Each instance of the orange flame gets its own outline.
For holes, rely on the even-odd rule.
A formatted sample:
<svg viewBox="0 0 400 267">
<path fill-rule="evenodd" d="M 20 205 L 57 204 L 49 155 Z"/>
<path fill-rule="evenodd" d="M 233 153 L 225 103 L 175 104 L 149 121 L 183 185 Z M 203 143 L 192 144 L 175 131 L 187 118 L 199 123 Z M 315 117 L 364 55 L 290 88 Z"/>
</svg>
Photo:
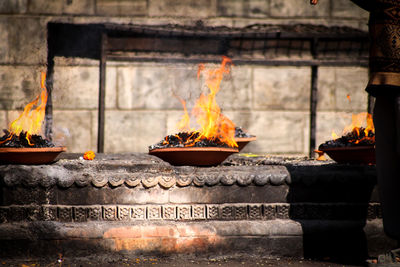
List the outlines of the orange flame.
<svg viewBox="0 0 400 267">
<path fill-rule="evenodd" d="M 237 144 L 234 138 L 235 132 L 235 125 L 232 121 L 222 114 L 219 106 L 216 101 L 216 94 L 219 92 L 221 83 L 224 75 L 229 74 L 232 63 L 232 60 L 224 56 L 220 67 L 215 69 L 207 69 L 203 64 L 199 64 L 197 74 L 198 80 L 203 75 L 205 79 L 205 84 L 209 90 L 208 94 L 202 93 L 197 100 L 195 105 L 191 112 L 195 117 L 200 129 L 196 131 L 200 133 L 198 137 L 192 142 L 188 146 L 192 145 L 204 138 L 212 140 L 217 138 L 231 147 L 237 147 Z M 180 99 L 184 109 L 184 114 L 181 120 L 178 124 L 178 128 L 182 131 L 194 131 L 190 126 L 190 117 L 186 108 L 186 102 Z"/>
<path fill-rule="evenodd" d="M 24 110 L 17 119 L 12 122 L 9 127 L 10 136 L 1 143 L 3 143 L 11 139 L 14 135 L 18 135 L 25 130 L 26 133 L 26 138 L 30 146 L 35 145 L 32 143 L 31 136 L 34 134 L 40 134 L 43 120 L 45 115 L 45 110 L 48 96 L 46 87 L 45 86 L 46 75 L 43 71 L 41 74 L 41 92 L 39 96 L 34 100 L 25 106 Z"/>
<path fill-rule="evenodd" d="M 361 112 L 363 113 L 356 114 L 352 114 L 352 123 L 344 128 L 344 133 L 350 132 L 354 133 L 358 137 L 360 137 L 358 139 L 351 141 L 356 144 L 360 143 L 362 141 L 366 140 L 375 141 L 375 134 L 374 136 L 375 130 L 372 115 L 366 112 Z M 366 122 L 366 126 L 363 130 L 363 134 L 361 133 L 362 127 L 361 129 L 363 122 Z"/>
</svg>

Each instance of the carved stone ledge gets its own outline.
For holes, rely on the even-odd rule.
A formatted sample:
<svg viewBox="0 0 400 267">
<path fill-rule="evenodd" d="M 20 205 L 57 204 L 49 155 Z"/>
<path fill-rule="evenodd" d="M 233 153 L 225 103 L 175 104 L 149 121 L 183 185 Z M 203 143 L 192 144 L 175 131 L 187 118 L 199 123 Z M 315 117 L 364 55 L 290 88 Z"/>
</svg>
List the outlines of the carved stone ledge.
<svg viewBox="0 0 400 267">
<path fill-rule="evenodd" d="M 283 203 L 271 204 L 237 203 L 235 204 L 198 204 L 188 205 L 178 204 L 174 205 L 170 204 L 162 205 L 105 205 L 101 206 L 97 205 L 89 206 L 77 205 L 73 206 L 59 205 L 28 206 L 24 205 L 16 205 L 0 207 L 0 223 L 16 222 L 21 221 L 48 221 L 71 222 L 102 221 L 124 221 L 147 220 L 175 220 L 179 221 L 194 220 L 272 220 L 276 219 L 309 220 L 356 220 L 381 218 L 380 204 L 376 203 L 371 203 L 367 206 L 362 204 L 346 204 L 328 203 L 322 205 L 318 203 L 299 203 L 289 204 Z"/>
</svg>

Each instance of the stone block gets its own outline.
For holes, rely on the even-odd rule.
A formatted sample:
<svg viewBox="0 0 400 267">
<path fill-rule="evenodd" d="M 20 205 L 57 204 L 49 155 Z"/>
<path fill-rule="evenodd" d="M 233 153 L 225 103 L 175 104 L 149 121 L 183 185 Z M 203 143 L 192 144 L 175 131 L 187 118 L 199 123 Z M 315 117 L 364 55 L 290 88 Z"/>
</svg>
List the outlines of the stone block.
<svg viewBox="0 0 400 267">
<path fill-rule="evenodd" d="M 308 112 L 294 111 L 255 111 L 253 112 L 227 112 L 226 115 L 238 125 L 243 127 L 250 134 L 257 136 L 257 140 L 249 144 L 244 148 L 243 152 L 250 152 L 257 153 L 261 152 L 268 153 L 307 153 L 308 149 L 309 129 L 309 116 Z"/>
<path fill-rule="evenodd" d="M 44 18 L 11 17 L 10 17 L 2 17 L 0 20 L 0 36 L 5 38 L 0 41 L 0 55 L 5 55 L 5 57 L 0 57 L 1 62 L 25 64 L 38 64 L 45 65 L 47 61 L 47 20 Z M 38 72 L 44 67 L 39 66 L 34 70 Z"/>
<path fill-rule="evenodd" d="M 94 14 L 95 10 L 95 0 L 65 0 L 64 3 L 63 9 L 63 13 L 70 14 L 86 14 L 90 15 Z"/>
<path fill-rule="evenodd" d="M 277 0 L 271 0 L 270 4 L 271 6 L 271 16 L 276 17 L 310 17 L 314 18 L 319 17 L 329 17 L 329 9 L 330 1 L 320 1 L 318 5 L 312 7 L 309 0 L 287 0 L 283 1 Z"/>
<path fill-rule="evenodd" d="M 218 104 L 222 110 L 241 110 L 245 109 L 247 110 L 251 109 L 252 98 L 252 94 L 251 87 L 252 83 L 251 79 L 252 75 L 251 69 L 247 66 L 248 67 L 237 66 L 233 66 L 230 74 L 226 75 L 222 81 L 220 89 L 216 97 Z"/>
<path fill-rule="evenodd" d="M 336 68 L 332 67 L 318 67 L 318 93 L 317 98 L 318 96 L 317 110 L 320 111 L 334 110 L 336 105 L 335 91 L 336 87 Z"/>
<path fill-rule="evenodd" d="M 34 100 L 41 92 L 40 81 L 40 72 L 30 67 L 22 67 L 0 66 L 0 78 L 1 82 L 0 87 L 0 109 L 9 110 L 14 109 L 18 109 L 22 111 L 25 106 L 30 102 Z"/>
<path fill-rule="evenodd" d="M 110 0 L 97 0 L 96 3 L 96 13 L 99 15 L 125 16 L 143 16 L 147 15 L 147 0 L 124 0 L 120 1 Z"/>
<path fill-rule="evenodd" d="M 347 111 L 356 112 L 367 111 L 368 98 L 368 94 L 366 93 L 365 88 L 368 82 L 368 69 L 359 67 L 359 68 L 344 67 L 342 68 L 336 68 L 336 88 L 335 92 L 336 96 L 336 109 L 339 111 Z M 347 96 L 348 94 L 350 97 L 350 102 Z"/>
<path fill-rule="evenodd" d="M 5 0 L 0 2 L 0 14 L 18 14 L 25 13 L 27 10 L 27 6 L 28 0 Z"/>
<path fill-rule="evenodd" d="M 160 111 L 106 111 L 105 128 L 105 152 L 109 153 L 130 152 L 148 152 L 148 146 L 156 143 L 163 139 L 166 134 L 165 128 L 166 118 L 164 113 Z"/>
<path fill-rule="evenodd" d="M 182 109 L 182 105 L 175 95 L 185 100 L 189 100 L 193 102 L 200 94 L 201 86 L 201 82 L 197 80 L 197 67 L 185 65 L 168 66 L 164 65 L 154 65 L 152 66 L 145 65 L 141 66 L 119 67 L 117 72 L 118 90 L 118 107 L 122 109 Z"/>
<path fill-rule="evenodd" d="M 346 0 L 334 0 L 336 1 L 332 1 L 332 17 L 351 18 L 355 18 L 368 20 L 369 12 L 359 7 L 355 4 L 350 1 Z"/>
<path fill-rule="evenodd" d="M 63 10 L 63 2 L 66 0 L 37 0 L 33 1 L 29 1 L 28 7 L 28 11 L 29 13 L 38 14 L 61 14 Z"/>
<path fill-rule="evenodd" d="M 53 106 L 57 109 L 97 109 L 98 105 L 99 79 L 99 68 L 92 66 L 56 66 L 55 68 L 53 90 Z M 106 69 L 106 108 L 115 108 L 116 102 L 116 70 L 113 66 Z"/>
<path fill-rule="evenodd" d="M 217 4 L 217 15 L 225 17 L 252 17 L 263 18 L 267 17 L 269 12 L 268 6 L 268 1 L 266 0 L 247 1 L 245 0 L 221 1 L 221 0 Z"/>
<path fill-rule="evenodd" d="M 4 135 L 3 134 L 2 129 L 8 129 L 9 124 L 7 120 L 7 112 L 3 110 L 0 110 L 0 129 L 1 133 L 0 136 Z"/>
<path fill-rule="evenodd" d="M 254 76 L 253 80 L 254 88 L 253 96 L 254 100 L 254 109 L 275 110 L 309 110 L 310 80 L 311 72 L 310 68 L 304 67 L 272 67 L 260 68 L 258 67 L 254 69 Z"/>
<path fill-rule="evenodd" d="M 91 144 L 91 123 L 92 123 L 90 111 L 78 111 L 54 110 L 53 115 L 53 126 L 54 132 L 55 142 L 61 145 L 62 144 L 67 146 L 67 151 L 74 153 L 81 153 L 87 150 L 96 150 L 96 144 Z"/>
<path fill-rule="evenodd" d="M 166 17 L 184 17 L 199 18 L 216 17 L 216 0 L 190 0 L 186 1 L 172 0 L 158 1 L 160 0 L 149 0 L 148 2 L 149 8 L 149 16 L 154 17 L 159 17 L 157 16 Z"/>
</svg>

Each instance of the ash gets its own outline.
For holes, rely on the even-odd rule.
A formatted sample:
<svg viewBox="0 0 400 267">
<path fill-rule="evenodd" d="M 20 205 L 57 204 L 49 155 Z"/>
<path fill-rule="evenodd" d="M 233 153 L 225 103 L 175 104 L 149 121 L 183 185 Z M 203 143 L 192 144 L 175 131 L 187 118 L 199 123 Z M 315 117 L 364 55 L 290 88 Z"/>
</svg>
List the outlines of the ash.
<svg viewBox="0 0 400 267">
<path fill-rule="evenodd" d="M 163 140 L 153 145 L 149 146 L 149 151 L 156 149 L 162 148 L 175 147 L 229 147 L 228 145 L 217 138 L 211 139 L 201 138 L 198 142 L 193 142 L 200 136 L 200 132 L 181 132 L 174 135 L 170 135 L 166 136 Z"/>
<path fill-rule="evenodd" d="M 39 135 L 31 135 L 30 137 L 31 143 L 34 145 L 29 145 L 27 138 L 26 140 L 26 135 L 27 133 L 23 131 L 18 136 L 16 135 L 12 135 L 9 131 L 4 129 L 3 132 L 5 133 L 0 139 L 0 147 L 19 148 L 25 148 L 23 147 L 30 148 L 52 147 L 56 146 L 52 143 L 52 142 L 46 139 L 44 139 Z M 9 140 L 6 139 L 11 139 Z"/>
<path fill-rule="evenodd" d="M 364 133 L 365 128 L 361 127 L 360 129 L 359 127 L 359 134 L 354 130 L 351 132 L 339 138 L 334 140 L 330 140 L 324 143 L 319 146 L 319 150 L 327 148 L 345 147 L 364 146 L 371 146 L 375 145 L 375 135 L 373 132 L 369 132 L 367 137 L 366 135 L 365 137 L 365 131 Z M 355 142 L 358 141 L 358 143 Z"/>
<path fill-rule="evenodd" d="M 243 131 L 241 127 L 235 127 L 235 137 L 238 138 L 247 138 L 254 137 L 254 135 L 249 134 Z"/>
</svg>

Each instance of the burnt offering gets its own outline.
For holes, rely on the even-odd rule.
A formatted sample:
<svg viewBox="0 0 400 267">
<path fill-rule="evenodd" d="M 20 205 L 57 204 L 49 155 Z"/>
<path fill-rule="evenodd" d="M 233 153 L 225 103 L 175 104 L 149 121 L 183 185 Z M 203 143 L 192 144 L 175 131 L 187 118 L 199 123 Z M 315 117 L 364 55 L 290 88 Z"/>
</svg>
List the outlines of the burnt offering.
<svg viewBox="0 0 400 267">
<path fill-rule="evenodd" d="M 0 148 L 2 147 L 17 148 L 35 148 L 52 147 L 56 146 L 53 143 L 46 139 L 44 139 L 39 135 L 34 134 L 32 135 L 27 134 L 27 132 L 23 131 L 18 135 L 15 135 L 9 132 L 8 130 L 4 129 L 3 132 L 5 133 L 0 139 Z"/>
<path fill-rule="evenodd" d="M 256 136 L 246 133 L 248 132 L 242 131 L 244 130 L 240 127 L 235 127 L 235 138 L 251 138 Z"/>
<path fill-rule="evenodd" d="M 328 148 L 346 147 L 365 146 L 374 146 L 375 144 L 375 133 L 372 131 L 367 131 L 365 128 L 361 127 L 359 128 L 353 129 L 353 131 L 337 139 L 327 141 L 319 146 L 319 150 L 322 150 Z"/>
<path fill-rule="evenodd" d="M 185 147 L 230 147 L 226 143 L 222 142 L 217 136 L 212 139 L 208 139 L 200 134 L 200 132 L 181 132 L 174 135 L 170 135 L 166 136 L 163 140 L 156 144 L 149 146 L 149 151 L 156 149 L 165 148 L 169 148 L 176 147 L 174 148 Z"/>
</svg>

